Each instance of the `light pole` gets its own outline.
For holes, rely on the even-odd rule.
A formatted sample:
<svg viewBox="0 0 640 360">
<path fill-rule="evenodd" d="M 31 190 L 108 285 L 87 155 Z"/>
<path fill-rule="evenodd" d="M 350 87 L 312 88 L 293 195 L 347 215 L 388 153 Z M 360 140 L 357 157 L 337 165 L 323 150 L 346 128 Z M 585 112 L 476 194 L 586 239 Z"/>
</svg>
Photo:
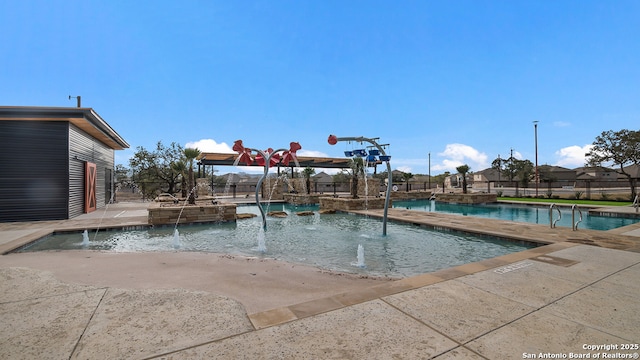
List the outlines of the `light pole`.
<svg viewBox="0 0 640 360">
<path fill-rule="evenodd" d="M 534 129 L 535 149 L 535 194 L 537 198 L 538 196 L 539 181 L 538 168 L 538 154 L 537 133 L 537 127 L 538 121 L 536 120 L 537 121 L 533 121 L 534 125 Z"/>
</svg>

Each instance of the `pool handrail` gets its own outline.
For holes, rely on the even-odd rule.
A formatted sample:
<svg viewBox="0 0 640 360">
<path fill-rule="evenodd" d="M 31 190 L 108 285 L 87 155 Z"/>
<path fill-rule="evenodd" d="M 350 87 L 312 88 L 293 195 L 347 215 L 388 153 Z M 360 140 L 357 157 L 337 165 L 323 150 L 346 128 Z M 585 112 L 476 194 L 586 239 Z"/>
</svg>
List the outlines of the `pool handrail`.
<svg viewBox="0 0 640 360">
<path fill-rule="evenodd" d="M 572 205 L 572 230 L 574 231 L 578 230 L 578 224 L 583 221 L 583 216 L 581 211 L 578 207 L 577 204 L 573 204 L 575 205 Z M 576 223 L 575 218 L 575 211 L 577 210 L 579 214 L 579 219 Z"/>
<path fill-rule="evenodd" d="M 639 206 L 638 195 L 636 195 L 633 201 L 632 205 L 635 209 L 635 212 L 638 212 Z"/>
<path fill-rule="evenodd" d="M 555 203 L 553 203 L 550 205 L 549 212 L 550 228 L 554 228 L 556 227 L 556 223 L 561 219 L 562 215 L 561 211 Z M 555 220 L 553 220 L 553 211 L 554 207 L 557 211 L 558 213 L 558 218 Z"/>
</svg>

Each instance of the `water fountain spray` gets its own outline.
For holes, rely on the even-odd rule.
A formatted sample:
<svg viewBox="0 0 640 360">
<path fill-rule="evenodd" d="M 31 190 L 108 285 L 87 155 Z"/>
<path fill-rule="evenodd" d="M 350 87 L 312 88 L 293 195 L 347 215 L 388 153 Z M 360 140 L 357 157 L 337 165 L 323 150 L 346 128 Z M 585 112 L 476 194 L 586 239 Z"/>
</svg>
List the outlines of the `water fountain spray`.
<svg viewBox="0 0 640 360">
<path fill-rule="evenodd" d="M 330 145 L 334 145 L 341 141 L 367 142 L 375 146 L 380 154 L 379 159 L 386 162 L 388 176 L 388 180 L 385 201 L 383 219 L 383 236 L 386 236 L 387 230 L 387 225 L 388 207 L 390 198 L 392 181 L 392 174 L 390 166 L 390 156 L 385 153 L 384 147 L 378 144 L 375 139 L 362 137 L 338 137 L 334 135 L 329 135 L 328 142 Z M 357 150 L 358 153 L 354 154 L 354 152 L 349 152 L 350 154 L 345 153 L 345 155 L 352 156 L 354 155 L 359 156 L 366 156 L 366 150 Z"/>
<path fill-rule="evenodd" d="M 263 230 L 267 230 L 266 216 L 263 208 L 259 200 L 259 193 L 262 183 L 267 176 L 270 167 L 281 163 L 287 167 L 292 159 L 297 165 L 297 159 L 296 152 L 301 149 L 301 145 L 297 142 L 291 142 L 288 150 L 283 148 L 281 149 L 274 150 L 270 148 L 265 151 L 249 148 L 243 146 L 242 140 L 238 140 L 234 142 L 232 149 L 239 154 L 237 161 L 245 164 L 249 166 L 255 162 L 258 165 L 264 166 L 264 174 L 259 180 L 256 187 L 255 198 L 256 203 L 261 213 L 262 218 Z M 256 154 L 255 158 L 251 155 L 255 150 Z"/>
</svg>

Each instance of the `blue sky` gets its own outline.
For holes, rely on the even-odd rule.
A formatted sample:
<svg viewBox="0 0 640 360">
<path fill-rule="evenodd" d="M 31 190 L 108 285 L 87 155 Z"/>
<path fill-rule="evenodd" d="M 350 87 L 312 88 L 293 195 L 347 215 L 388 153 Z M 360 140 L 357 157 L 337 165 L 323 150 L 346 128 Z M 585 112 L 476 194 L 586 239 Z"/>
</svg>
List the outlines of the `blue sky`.
<svg viewBox="0 0 640 360">
<path fill-rule="evenodd" d="M 361 147 L 357 144 L 328 145 L 327 135 L 379 137 L 381 143 L 389 143 L 392 169 L 427 174 L 430 153 L 432 175 L 454 170 L 457 165 L 468 164 L 473 172 L 487 168 L 498 155 L 505 158 L 513 148 L 516 157 L 535 161 L 534 121 L 538 121 L 538 163 L 572 167 L 582 166 L 587 148 L 603 130 L 640 129 L 640 1 L 510 1 L 275 1 L 26 1 L 5 1 L 0 4 L 0 105 L 76 106 L 67 96 L 81 95 L 83 107 L 93 107 L 132 147 L 116 154 L 116 162 L 126 164 L 138 145 L 152 150 L 158 141 L 198 147 L 202 151 L 229 152 L 234 141 L 241 138 L 247 148 L 286 148 L 292 140 L 302 144 L 301 155 L 344 157 L 343 151 Z M 219 168 L 221 174 L 233 168 Z"/>
</svg>

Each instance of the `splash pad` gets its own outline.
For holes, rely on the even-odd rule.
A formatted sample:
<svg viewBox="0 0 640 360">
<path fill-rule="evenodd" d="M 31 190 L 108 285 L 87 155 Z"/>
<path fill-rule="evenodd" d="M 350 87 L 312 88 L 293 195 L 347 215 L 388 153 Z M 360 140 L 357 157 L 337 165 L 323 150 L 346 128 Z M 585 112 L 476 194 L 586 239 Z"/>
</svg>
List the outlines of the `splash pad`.
<svg viewBox="0 0 640 360">
<path fill-rule="evenodd" d="M 329 135 L 328 142 L 331 145 L 335 145 L 339 142 L 352 142 L 361 143 L 366 142 L 371 144 L 375 148 L 368 151 L 364 149 L 358 149 L 351 151 L 345 151 L 345 156 L 350 157 L 363 157 L 367 158 L 367 161 L 377 161 L 377 159 L 386 163 L 388 176 L 384 206 L 382 235 L 387 236 L 387 221 L 391 190 L 390 184 L 392 184 L 392 174 L 390 164 L 390 156 L 385 153 L 384 145 L 381 145 L 377 143 L 378 138 L 352 137 L 338 137 L 335 135 Z M 340 199 L 336 206 L 342 203 L 343 206 L 353 206 L 352 202 L 357 201 L 362 202 L 358 199 Z M 359 207 L 362 205 L 356 205 Z"/>
</svg>

